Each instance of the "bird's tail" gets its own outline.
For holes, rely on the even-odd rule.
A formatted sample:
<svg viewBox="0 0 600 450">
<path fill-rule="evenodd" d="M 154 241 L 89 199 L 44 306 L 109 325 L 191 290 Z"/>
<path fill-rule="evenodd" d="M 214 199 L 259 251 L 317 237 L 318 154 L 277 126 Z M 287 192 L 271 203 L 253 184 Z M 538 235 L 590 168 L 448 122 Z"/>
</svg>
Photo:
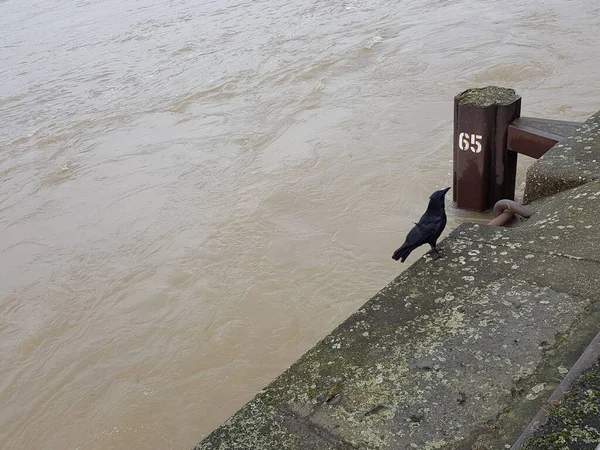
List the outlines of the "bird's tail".
<svg viewBox="0 0 600 450">
<path fill-rule="evenodd" d="M 415 249 L 411 246 L 407 246 L 403 245 L 395 251 L 392 257 L 395 261 L 397 261 L 401 259 L 401 262 L 404 262 L 412 251 Z"/>
</svg>

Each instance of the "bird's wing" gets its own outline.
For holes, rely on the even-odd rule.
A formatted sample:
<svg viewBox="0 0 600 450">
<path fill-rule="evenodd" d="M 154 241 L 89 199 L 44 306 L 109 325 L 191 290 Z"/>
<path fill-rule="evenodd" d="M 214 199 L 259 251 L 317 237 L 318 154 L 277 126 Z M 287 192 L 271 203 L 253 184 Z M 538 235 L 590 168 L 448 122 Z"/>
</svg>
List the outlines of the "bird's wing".
<svg viewBox="0 0 600 450">
<path fill-rule="evenodd" d="M 408 234 L 406 240 L 406 244 L 416 247 L 427 243 L 439 230 L 442 225 L 443 221 L 442 217 L 435 217 L 425 221 L 421 221 L 418 223 L 411 230 Z"/>
</svg>

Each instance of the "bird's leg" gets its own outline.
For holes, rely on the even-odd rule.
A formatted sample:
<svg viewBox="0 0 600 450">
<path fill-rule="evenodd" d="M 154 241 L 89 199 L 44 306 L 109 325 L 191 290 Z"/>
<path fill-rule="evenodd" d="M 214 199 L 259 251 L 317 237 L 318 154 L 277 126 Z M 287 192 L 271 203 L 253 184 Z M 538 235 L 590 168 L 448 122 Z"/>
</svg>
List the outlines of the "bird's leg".
<svg viewBox="0 0 600 450">
<path fill-rule="evenodd" d="M 436 260 L 442 256 L 438 249 L 437 249 L 436 245 L 430 244 L 431 246 L 431 250 L 426 254 L 430 255 L 433 260 Z"/>
</svg>

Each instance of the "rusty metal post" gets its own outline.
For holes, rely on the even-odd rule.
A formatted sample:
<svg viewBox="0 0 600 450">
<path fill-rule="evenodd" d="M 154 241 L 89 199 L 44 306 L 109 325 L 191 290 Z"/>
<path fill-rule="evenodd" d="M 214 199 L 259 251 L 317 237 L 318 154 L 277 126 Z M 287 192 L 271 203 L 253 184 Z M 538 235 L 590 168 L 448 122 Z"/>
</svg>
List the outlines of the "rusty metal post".
<svg viewBox="0 0 600 450">
<path fill-rule="evenodd" d="M 454 139 L 453 150 L 454 172 L 453 196 L 458 208 L 480 211 L 489 210 L 499 199 L 514 199 L 517 153 L 507 151 L 507 133 L 509 124 L 520 116 L 521 98 L 512 89 L 491 86 L 483 88 L 470 89 L 456 96 L 454 104 Z"/>
</svg>

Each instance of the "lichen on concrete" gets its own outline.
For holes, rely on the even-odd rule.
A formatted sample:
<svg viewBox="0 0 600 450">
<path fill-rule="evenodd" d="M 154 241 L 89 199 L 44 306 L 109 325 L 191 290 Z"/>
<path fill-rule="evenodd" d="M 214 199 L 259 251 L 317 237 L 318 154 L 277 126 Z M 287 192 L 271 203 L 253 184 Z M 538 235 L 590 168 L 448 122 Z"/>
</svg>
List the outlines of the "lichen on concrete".
<svg viewBox="0 0 600 450">
<path fill-rule="evenodd" d="M 548 406 L 549 410 L 547 423 L 537 430 L 534 436 L 527 440 L 521 448 L 523 450 L 593 450 L 600 442 L 600 360 L 587 369 L 581 377 L 575 381 L 570 391 L 566 393 L 564 401 L 559 405 L 552 407 Z"/>
</svg>

